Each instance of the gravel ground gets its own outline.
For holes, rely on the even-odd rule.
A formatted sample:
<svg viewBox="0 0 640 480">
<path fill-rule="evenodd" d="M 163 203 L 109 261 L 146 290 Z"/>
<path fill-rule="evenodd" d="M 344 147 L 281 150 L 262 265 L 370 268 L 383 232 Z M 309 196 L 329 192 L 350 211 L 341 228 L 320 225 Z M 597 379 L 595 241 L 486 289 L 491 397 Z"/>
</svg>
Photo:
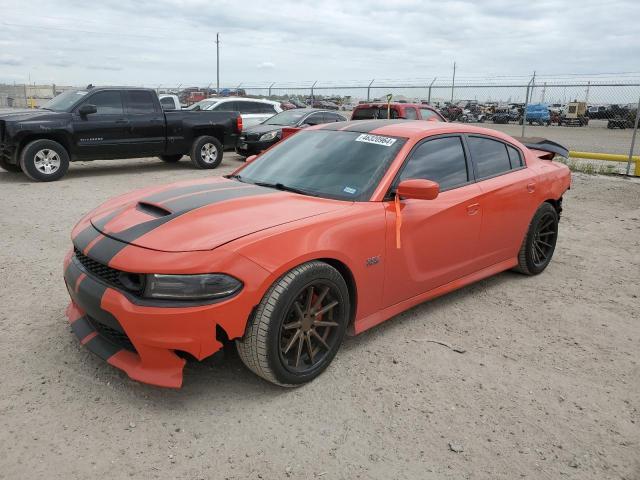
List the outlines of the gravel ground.
<svg viewBox="0 0 640 480">
<path fill-rule="evenodd" d="M 640 302 L 640 181 L 613 177 L 574 175 L 574 187 L 567 195 L 556 255 L 548 270 L 534 278 L 507 272 L 417 307 L 360 336 L 347 339 L 330 368 L 312 384 L 292 390 L 271 386 L 246 370 L 233 350 L 187 367 L 183 390 L 166 390 L 135 383 L 82 348 L 71 333 L 63 313 L 68 301 L 61 270 L 63 255 L 70 245 L 69 232 L 81 215 L 105 199 L 134 188 L 163 182 L 226 173 L 241 163 L 228 153 L 221 169 L 211 172 L 193 170 L 187 160 L 172 166 L 150 159 L 74 164 L 65 180 L 50 184 L 28 183 L 24 176 L 0 172 L 1 203 L 0 208 L 0 292 L 2 340 L 0 351 L 0 478 L 84 479 L 88 478 L 257 479 L 410 479 L 640 479 Z M 464 354 L 426 340 L 437 339 L 463 348 Z"/>
</svg>

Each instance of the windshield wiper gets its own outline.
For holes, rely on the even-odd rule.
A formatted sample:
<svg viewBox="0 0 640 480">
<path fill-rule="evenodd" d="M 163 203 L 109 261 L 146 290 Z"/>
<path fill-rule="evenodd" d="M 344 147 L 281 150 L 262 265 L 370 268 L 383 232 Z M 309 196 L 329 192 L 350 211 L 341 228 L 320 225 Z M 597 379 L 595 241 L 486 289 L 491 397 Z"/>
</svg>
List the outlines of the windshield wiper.
<svg viewBox="0 0 640 480">
<path fill-rule="evenodd" d="M 281 183 L 257 182 L 253 182 L 255 185 L 269 188 L 273 188 L 278 190 L 285 191 L 310 196 L 318 197 L 319 195 L 315 194 L 305 190 L 290 186 Z"/>
</svg>

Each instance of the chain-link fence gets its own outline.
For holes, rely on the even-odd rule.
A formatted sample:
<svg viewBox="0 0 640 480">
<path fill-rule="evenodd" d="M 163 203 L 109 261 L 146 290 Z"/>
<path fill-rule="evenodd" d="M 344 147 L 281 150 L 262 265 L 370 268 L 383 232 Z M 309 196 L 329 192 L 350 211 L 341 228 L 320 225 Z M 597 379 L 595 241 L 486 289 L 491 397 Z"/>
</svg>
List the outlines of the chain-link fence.
<svg viewBox="0 0 640 480">
<path fill-rule="evenodd" d="M 640 74 L 603 74 L 588 77 L 572 75 L 518 77 L 514 76 L 470 77 L 444 79 L 437 77 L 404 81 L 388 79 L 372 79 L 368 81 L 334 82 L 320 81 L 298 82 L 240 83 L 220 87 L 220 94 L 258 97 L 344 110 L 346 114 L 361 102 L 385 101 L 390 93 L 393 102 L 427 103 L 438 108 L 450 121 L 476 123 L 517 136 L 542 136 L 566 145 L 576 154 L 589 157 L 588 171 L 627 171 L 627 166 L 621 161 L 631 159 L 637 126 L 640 94 Z M 51 85 L 0 85 L 0 107 L 38 107 L 57 94 L 71 87 Z M 217 93 L 210 84 L 206 87 L 146 85 L 160 93 L 178 94 L 183 104 L 190 104 Z M 640 159 L 634 169 L 629 163 L 630 171 L 640 174 Z M 612 160 L 620 163 L 608 163 Z"/>
</svg>

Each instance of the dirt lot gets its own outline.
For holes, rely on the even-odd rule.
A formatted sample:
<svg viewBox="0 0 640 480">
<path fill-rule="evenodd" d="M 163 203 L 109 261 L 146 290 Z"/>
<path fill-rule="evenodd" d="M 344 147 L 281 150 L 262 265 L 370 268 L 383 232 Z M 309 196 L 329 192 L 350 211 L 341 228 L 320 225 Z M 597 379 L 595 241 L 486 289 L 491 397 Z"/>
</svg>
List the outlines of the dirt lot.
<svg viewBox="0 0 640 480">
<path fill-rule="evenodd" d="M 29 183 L 24 176 L 0 172 L 0 242 L 0 325 L 2 329 L 0 356 L 0 479 L 44 478 L 309 479 L 462 479 L 640 479 L 640 181 L 611 177 L 575 175 L 573 188 L 567 195 L 556 256 L 546 272 L 533 278 L 507 272 L 416 308 L 358 337 L 348 338 L 329 370 L 312 384 L 293 390 L 278 389 L 247 372 L 234 352 L 187 366 L 183 390 L 165 390 L 138 384 L 83 349 L 70 332 L 63 313 L 68 300 L 61 273 L 62 258 L 70 244 L 69 231 L 82 214 L 109 197 L 148 184 L 225 173 L 240 163 L 228 154 L 222 168 L 213 172 L 194 171 L 186 160 L 174 166 L 153 160 L 99 162 L 73 165 L 66 179 L 52 184 Z M 438 339 L 465 348 L 463 355 L 425 340 Z"/>
</svg>

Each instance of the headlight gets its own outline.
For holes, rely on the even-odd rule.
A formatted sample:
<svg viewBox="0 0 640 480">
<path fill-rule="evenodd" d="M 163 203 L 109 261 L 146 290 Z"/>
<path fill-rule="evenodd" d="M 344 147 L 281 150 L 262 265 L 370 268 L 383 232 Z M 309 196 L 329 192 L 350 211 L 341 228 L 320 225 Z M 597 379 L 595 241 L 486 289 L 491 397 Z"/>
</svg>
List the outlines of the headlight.
<svg viewBox="0 0 640 480">
<path fill-rule="evenodd" d="M 149 274 L 147 278 L 144 294 L 145 297 L 160 299 L 197 300 L 207 300 L 221 298 L 229 296 L 235 293 L 242 288 L 242 282 L 231 276 L 223 274 L 172 275 L 162 274 Z"/>
<path fill-rule="evenodd" d="M 260 137 L 260 141 L 266 141 L 271 140 L 277 137 L 279 137 L 280 133 L 280 131 L 278 130 L 273 130 L 275 131 L 268 132 L 264 134 Z"/>
</svg>

